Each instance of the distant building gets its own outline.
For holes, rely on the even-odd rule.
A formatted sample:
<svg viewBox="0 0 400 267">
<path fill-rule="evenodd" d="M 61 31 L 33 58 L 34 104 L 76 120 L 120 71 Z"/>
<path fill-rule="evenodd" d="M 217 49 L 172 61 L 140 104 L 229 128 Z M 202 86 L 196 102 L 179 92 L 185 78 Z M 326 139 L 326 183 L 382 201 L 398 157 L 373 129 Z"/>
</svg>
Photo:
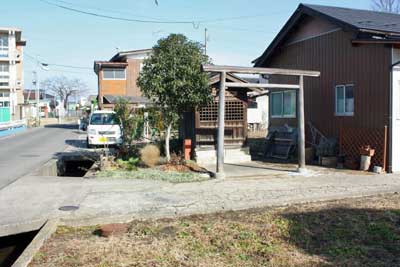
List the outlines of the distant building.
<svg viewBox="0 0 400 267">
<path fill-rule="evenodd" d="M 151 55 L 152 49 L 145 49 L 143 50 L 138 50 L 119 52 L 108 61 L 95 61 L 94 66 L 94 70 L 98 77 L 98 104 L 100 109 L 113 109 L 116 102 L 119 97 L 122 97 L 128 100 L 132 105 L 142 106 L 149 103 L 148 99 L 142 96 L 140 89 L 137 84 L 137 79 L 142 68 L 144 59 Z"/>
<path fill-rule="evenodd" d="M 267 93 L 262 94 L 258 93 L 254 93 L 253 91 L 249 93 L 249 100 L 247 114 L 247 120 L 250 130 L 255 131 L 263 131 L 267 129 L 269 124 L 269 98 Z M 239 77 L 249 83 L 255 83 L 257 84 L 262 83 L 267 83 L 267 81 L 261 77 Z"/>
<path fill-rule="evenodd" d="M 23 95 L 23 48 L 26 44 L 26 41 L 22 40 L 22 34 L 21 30 L 13 28 L 0 28 L 0 122 L 8 122 L 14 120 L 18 120 L 24 118 L 23 109 L 24 100 Z"/>
<path fill-rule="evenodd" d="M 52 95 L 45 92 L 45 90 L 40 89 L 39 92 L 39 98 L 40 116 L 43 117 L 49 117 L 54 116 L 54 111 L 57 105 L 56 97 Z M 23 114 L 24 112 L 26 118 L 32 117 L 36 117 L 36 106 L 37 102 L 36 97 L 36 90 L 25 89 L 23 94 L 25 102 L 25 106 Z"/>
</svg>

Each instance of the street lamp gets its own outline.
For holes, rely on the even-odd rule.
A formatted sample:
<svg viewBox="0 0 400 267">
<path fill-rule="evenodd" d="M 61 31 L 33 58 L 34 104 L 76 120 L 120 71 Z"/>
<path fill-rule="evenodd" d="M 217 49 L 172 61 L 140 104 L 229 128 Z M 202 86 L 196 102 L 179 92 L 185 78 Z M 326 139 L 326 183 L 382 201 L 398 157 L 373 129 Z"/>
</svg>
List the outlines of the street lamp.
<svg viewBox="0 0 400 267">
<path fill-rule="evenodd" d="M 33 83 L 35 86 L 36 94 L 35 99 L 36 97 L 36 126 L 39 126 L 40 124 L 40 88 L 38 72 L 37 71 L 33 71 Z M 45 71 L 49 71 L 48 64 L 46 63 L 40 62 L 39 60 L 35 60 L 37 61 L 37 65 L 43 70 Z"/>
</svg>

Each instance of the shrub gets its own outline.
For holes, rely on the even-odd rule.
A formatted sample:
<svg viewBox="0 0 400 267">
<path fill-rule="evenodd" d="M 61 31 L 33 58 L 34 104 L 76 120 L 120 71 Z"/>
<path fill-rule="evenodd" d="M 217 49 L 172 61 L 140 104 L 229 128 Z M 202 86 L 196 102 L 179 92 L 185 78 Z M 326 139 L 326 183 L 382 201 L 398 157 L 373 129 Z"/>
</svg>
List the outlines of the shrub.
<svg viewBox="0 0 400 267">
<path fill-rule="evenodd" d="M 141 151 L 141 160 L 145 165 L 149 167 L 153 167 L 157 165 L 160 159 L 160 150 L 157 146 L 153 145 L 146 145 Z"/>
<path fill-rule="evenodd" d="M 137 166 L 139 162 L 139 159 L 134 157 L 132 157 L 127 160 L 118 159 L 116 163 L 121 168 L 129 171 L 133 171 L 137 170 Z"/>
</svg>

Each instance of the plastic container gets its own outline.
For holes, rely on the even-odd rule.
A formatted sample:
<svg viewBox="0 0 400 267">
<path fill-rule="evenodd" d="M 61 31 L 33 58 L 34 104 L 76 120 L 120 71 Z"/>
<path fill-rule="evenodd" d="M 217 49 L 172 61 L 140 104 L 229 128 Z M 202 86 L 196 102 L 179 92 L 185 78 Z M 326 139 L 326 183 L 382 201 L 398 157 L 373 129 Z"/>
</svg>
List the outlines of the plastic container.
<svg viewBox="0 0 400 267">
<path fill-rule="evenodd" d="M 380 166 L 374 166 L 374 173 L 379 174 L 381 174 L 383 172 L 383 168 Z"/>
<path fill-rule="evenodd" d="M 360 170 L 364 171 L 368 171 L 370 169 L 371 163 L 371 157 L 369 156 L 362 155 L 361 157 L 360 166 Z"/>
</svg>

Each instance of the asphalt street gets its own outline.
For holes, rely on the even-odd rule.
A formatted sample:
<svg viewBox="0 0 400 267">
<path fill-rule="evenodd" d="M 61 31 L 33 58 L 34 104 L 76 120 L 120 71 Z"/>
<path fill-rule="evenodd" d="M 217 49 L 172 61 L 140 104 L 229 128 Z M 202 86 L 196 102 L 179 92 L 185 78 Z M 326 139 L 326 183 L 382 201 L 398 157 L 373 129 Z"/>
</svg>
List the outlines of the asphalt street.
<svg viewBox="0 0 400 267">
<path fill-rule="evenodd" d="M 38 168 L 47 161 L 54 157 L 58 152 L 62 152 L 66 147 L 68 142 L 78 139 L 77 134 L 77 126 L 73 125 L 55 125 L 42 128 L 30 129 L 12 136 L 8 136 L 0 138 L 0 190 L 32 171 Z"/>
</svg>

